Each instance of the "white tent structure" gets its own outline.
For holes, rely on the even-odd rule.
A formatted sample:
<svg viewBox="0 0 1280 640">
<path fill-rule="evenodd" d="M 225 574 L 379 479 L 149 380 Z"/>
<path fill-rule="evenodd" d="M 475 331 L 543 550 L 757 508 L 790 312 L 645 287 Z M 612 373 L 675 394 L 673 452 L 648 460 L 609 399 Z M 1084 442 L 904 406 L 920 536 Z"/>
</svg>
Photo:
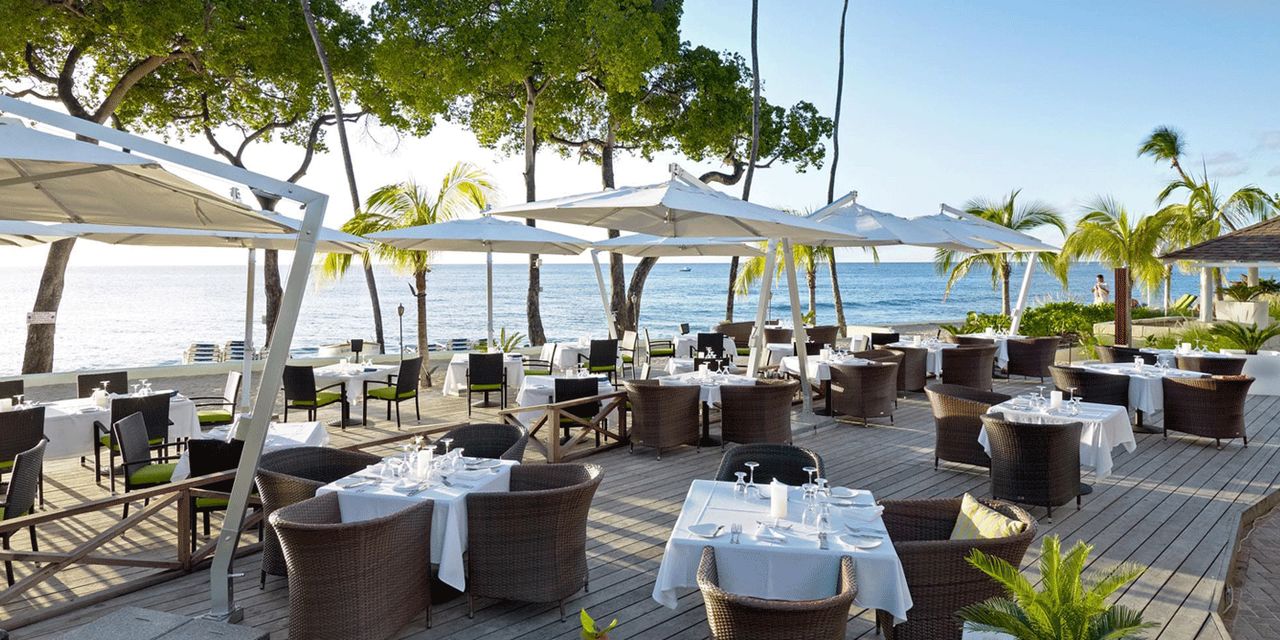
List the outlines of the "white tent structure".
<svg viewBox="0 0 1280 640">
<path fill-rule="evenodd" d="M 713 189 L 672 163 L 672 178 L 666 182 L 638 187 L 629 187 L 514 205 L 493 210 L 491 214 L 577 224 L 668 237 L 709 237 L 767 239 L 765 278 L 761 288 L 755 326 L 763 326 L 767 315 L 777 242 L 782 241 L 793 318 L 794 336 L 798 346 L 806 341 L 791 246 L 792 241 L 806 243 L 841 237 L 857 240 L 858 236 L 765 206 L 745 201 Z M 807 356 L 802 346 L 797 349 L 805 411 L 812 412 Z M 753 340 L 748 373 L 754 376 L 764 347 L 762 331 L 757 331 Z"/>
<path fill-rule="evenodd" d="M 502 220 L 483 215 L 477 218 L 457 219 L 430 225 L 422 225 L 368 234 L 367 239 L 405 250 L 432 251 L 482 252 L 486 254 L 487 344 L 491 349 L 493 344 L 493 253 L 578 255 L 588 247 L 587 242 L 565 235 L 529 226 L 519 222 Z"/>
<path fill-rule="evenodd" d="M 53 229 L 51 225 L 46 225 L 16 220 L 0 220 L 0 246 L 25 247 L 35 246 L 64 239 L 68 236 Z"/>
<path fill-rule="evenodd" d="M 69 138 L 36 132 L 7 120 L 0 133 L 0 219 L 187 227 L 273 232 L 282 226 L 239 203 L 229 200 L 160 169 L 160 160 L 211 177 L 243 185 L 255 192 L 293 201 L 304 207 L 305 216 L 295 233 L 297 242 L 272 342 L 279 347 L 270 351 L 259 386 L 270 391 L 257 394 L 244 437 L 244 446 L 210 573 L 211 618 L 236 621 L 243 613 L 235 606 L 231 567 L 275 399 L 274 390 L 280 387 L 328 198 L 325 194 L 285 181 L 271 178 L 147 139 L 5 96 L 0 96 L 0 110 L 73 134 L 131 150 L 128 154 Z"/>
</svg>

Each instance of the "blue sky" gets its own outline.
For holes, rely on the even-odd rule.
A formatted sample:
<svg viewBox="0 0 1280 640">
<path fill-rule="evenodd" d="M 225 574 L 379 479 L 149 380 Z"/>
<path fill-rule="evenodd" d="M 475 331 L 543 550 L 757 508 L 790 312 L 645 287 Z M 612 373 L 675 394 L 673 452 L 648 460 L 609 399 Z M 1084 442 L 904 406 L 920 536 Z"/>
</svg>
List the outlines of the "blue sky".
<svg viewBox="0 0 1280 640">
<path fill-rule="evenodd" d="M 1139 142 L 1155 125 L 1173 125 L 1185 133 L 1191 166 L 1202 164 L 1228 188 L 1254 183 L 1280 193 L 1280 86 L 1274 70 L 1280 47 L 1273 25 L 1280 24 L 1280 3 L 1242 0 L 1085 2 L 971 0 L 966 2 L 854 0 L 849 7 L 844 117 L 837 193 L 858 189 L 863 204 L 907 216 L 935 213 L 940 201 L 959 206 L 973 196 L 997 197 L 1016 187 L 1073 215 L 1092 195 L 1111 194 L 1135 212 L 1148 212 L 1170 170 L 1134 155 Z M 808 100 L 829 116 L 834 104 L 839 1 L 761 1 L 760 60 L 766 95 L 777 104 Z M 522 197 L 521 161 L 479 147 L 467 132 L 443 125 L 425 139 L 401 139 L 377 127 L 357 134 L 355 155 L 362 191 L 411 176 L 432 185 L 455 160 L 470 160 L 493 172 L 507 202 Z M 686 41 L 748 54 L 750 3 L 744 0 L 686 0 L 682 31 Z M 827 169 L 800 174 L 783 165 L 758 173 L 752 199 L 775 206 L 806 208 L 825 204 Z M 122 248 L 80 243 L 72 263 L 239 263 L 239 252 Z M 598 189 L 598 168 L 545 151 L 539 157 L 539 197 L 549 197 Z M 338 156 L 320 155 L 305 183 L 333 192 L 328 223 L 335 226 L 350 215 Z M 618 162 L 618 183 L 635 184 L 663 179 L 666 163 L 682 159 L 664 155 L 651 163 L 631 157 Z M 250 165 L 266 169 L 293 164 L 297 150 L 272 146 L 249 154 Z M 927 259 L 929 254 L 919 250 L 882 250 L 885 260 Z M 20 263 L 42 264 L 43 249 L 21 251 Z M 566 227 L 557 230 L 592 238 L 603 235 Z M 440 255 L 444 261 L 472 261 L 472 256 Z M 207 154 L 201 139 L 183 146 Z M 851 249 L 843 259 L 865 259 L 864 253 Z M 708 162 L 692 170 L 717 168 Z"/>
</svg>

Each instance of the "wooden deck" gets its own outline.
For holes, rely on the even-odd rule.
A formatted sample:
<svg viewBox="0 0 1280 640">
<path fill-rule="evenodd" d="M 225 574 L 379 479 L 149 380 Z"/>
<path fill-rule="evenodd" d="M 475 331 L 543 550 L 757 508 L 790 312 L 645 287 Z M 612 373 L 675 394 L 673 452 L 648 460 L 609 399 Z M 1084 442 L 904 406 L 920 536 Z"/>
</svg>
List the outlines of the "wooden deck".
<svg viewBox="0 0 1280 640">
<path fill-rule="evenodd" d="M 1222 638 L 1211 617 L 1240 511 L 1275 490 L 1280 480 L 1280 398 L 1252 397 L 1249 403 L 1250 446 L 1231 443 L 1218 452 L 1211 441 L 1180 436 L 1139 435 L 1136 453 L 1118 453 L 1113 477 L 1098 483 L 1080 511 L 1063 506 L 1050 524 L 1040 508 L 1041 532 L 1058 534 L 1068 543 L 1080 538 L 1094 545 L 1093 569 L 1130 561 L 1149 567 L 1138 582 L 1123 592 L 1122 600 L 1162 626 L 1147 637 L 1168 640 Z M 614 450 L 590 458 L 606 469 L 588 524 L 591 591 L 569 602 L 570 609 L 586 608 L 596 618 L 621 620 L 615 637 L 628 639 L 705 638 L 707 633 L 701 598 L 695 591 L 682 596 L 675 610 L 660 606 L 650 596 L 666 540 L 691 480 L 713 476 L 719 461 L 719 450 L 669 452 L 656 462 L 651 452 Z M 894 426 L 828 426 L 798 434 L 795 443 L 821 452 L 835 484 L 871 489 L 879 499 L 988 494 L 986 475 L 957 464 L 933 470 L 933 422 L 923 395 L 914 394 L 901 402 Z M 433 630 L 423 630 L 421 617 L 399 637 L 501 640 L 509 638 L 577 639 L 576 622 L 559 622 L 555 607 L 480 600 L 475 620 L 467 618 L 464 598 L 435 606 Z M 208 571 L 201 571 L 16 630 L 13 638 L 46 638 L 91 620 L 120 605 L 134 605 L 193 615 L 207 611 Z M 265 591 L 258 590 L 256 556 L 238 561 L 237 599 L 245 612 L 244 623 L 272 631 L 272 638 L 287 638 L 287 588 L 283 578 L 272 579 Z M 22 602 L 0 609 L 0 620 L 90 594 L 143 570 L 98 566 L 70 571 Z M 107 494 L 91 482 L 91 473 L 71 461 L 57 461 L 48 469 L 50 509 Z M 171 556 L 175 531 L 162 520 L 102 552 L 143 556 L 163 550 Z M 41 550 L 64 550 L 114 521 L 102 512 L 42 536 Z M 436 398 L 424 404 L 424 425 L 467 420 L 465 402 L 455 398 Z M 368 428 L 332 429 L 335 447 L 385 435 L 395 430 L 380 422 Z M 848 623 L 850 638 L 874 638 L 871 613 L 855 608 Z M 1023 563 L 1034 576 L 1039 544 L 1034 544 Z M 997 382 L 1005 392 L 1024 392 L 1026 382 Z M 471 420 L 482 421 L 493 414 L 477 410 Z M 19 535 L 14 545 L 26 549 L 26 535 Z"/>
</svg>

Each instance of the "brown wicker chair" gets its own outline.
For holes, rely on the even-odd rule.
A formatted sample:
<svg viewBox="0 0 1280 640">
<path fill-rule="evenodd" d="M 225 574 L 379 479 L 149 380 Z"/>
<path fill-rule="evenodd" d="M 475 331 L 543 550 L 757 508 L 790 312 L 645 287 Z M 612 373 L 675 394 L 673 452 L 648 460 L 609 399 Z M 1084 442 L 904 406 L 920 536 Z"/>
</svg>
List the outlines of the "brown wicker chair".
<svg viewBox="0 0 1280 640">
<path fill-rule="evenodd" d="M 766 327 L 764 330 L 764 339 L 766 343 L 776 343 L 783 344 L 793 342 L 793 329 L 776 327 Z"/>
<path fill-rule="evenodd" d="M 872 332 L 869 336 L 869 344 L 874 347 L 890 344 L 900 341 L 900 334 L 896 332 L 888 332 L 878 331 Z"/>
<path fill-rule="evenodd" d="M 975 346 L 979 347 L 984 346 L 995 346 L 995 339 L 970 336 L 961 336 L 954 336 L 954 342 L 962 346 Z"/>
<path fill-rule="evenodd" d="M 562 621 L 565 600 L 588 585 L 588 569 L 586 555 L 586 524 L 592 500 L 602 478 L 603 468 L 589 464 L 548 464 L 544 465 L 519 465 L 511 469 L 510 492 L 480 492 L 467 494 L 468 541 L 466 558 L 468 606 L 469 616 L 474 617 L 474 597 L 484 597 L 537 603 L 558 602 Z"/>
<path fill-rule="evenodd" d="M 638 384 L 628 381 L 624 383 L 631 411 L 630 436 L 630 447 L 632 451 L 636 445 L 656 448 L 656 458 L 661 459 L 662 450 L 684 445 L 699 445 L 700 416 L 699 387 L 682 385 Z"/>
<path fill-rule="evenodd" d="M 1065 367 L 1053 365 L 1049 369 L 1056 388 L 1064 393 L 1075 387 L 1075 396 L 1086 402 L 1128 407 L 1129 381 L 1128 376 L 1110 374 L 1076 367 Z"/>
<path fill-rule="evenodd" d="M 991 451 L 991 485 L 993 498 L 1046 507 L 1051 519 L 1053 507 L 1075 500 L 1078 510 L 1081 504 L 1080 459 L 1079 455 L 1081 423 L 1043 424 L 1018 423 L 1004 419 L 1002 413 L 981 416 L 987 434 Z"/>
<path fill-rule="evenodd" d="M 809 342 L 816 343 L 820 348 L 825 345 L 835 345 L 839 332 L 839 327 L 835 325 L 819 325 L 806 328 L 807 337 Z"/>
<path fill-rule="evenodd" d="M 443 455 L 446 450 L 441 440 L 451 438 L 450 449 L 463 449 L 466 456 L 480 458 L 521 461 L 529 439 L 525 429 L 517 425 L 497 423 L 477 423 L 464 425 L 451 429 L 436 441 L 435 448 L 437 454 Z"/>
<path fill-rule="evenodd" d="M 725 385 L 721 387 L 721 422 L 722 444 L 730 442 L 743 444 L 760 443 L 788 443 L 792 442 L 791 419 L 792 400 L 800 386 L 799 382 L 794 380 L 759 380 L 756 385 Z"/>
<path fill-rule="evenodd" d="M 1157 364 L 1158 358 L 1158 354 L 1142 352 L 1138 349 L 1130 347 L 1110 345 L 1096 345 L 1095 350 L 1098 356 L 1099 361 L 1105 363 L 1129 363 L 1133 362 L 1135 357 L 1140 357 L 1146 365 L 1153 365 Z"/>
<path fill-rule="evenodd" d="M 45 439 L 44 432 L 46 407 L 35 407 L 27 409 L 16 409 L 0 413 L 0 479 L 13 469 L 16 456 L 30 449 Z M 40 504 L 44 505 L 43 490 L 43 473 L 39 479 L 40 490 Z"/>
<path fill-rule="evenodd" d="M 833 413 L 860 418 L 863 426 L 867 428 L 869 418 L 888 417 L 891 425 L 897 397 L 897 384 L 899 364 L 891 362 L 873 361 L 865 365 L 851 365 L 829 364 L 830 374 L 831 406 Z"/>
<path fill-rule="evenodd" d="M 978 441 L 978 436 L 982 426 L 981 417 L 993 406 L 1009 400 L 1010 396 L 995 392 L 983 391 L 959 385 L 936 384 L 926 388 L 925 392 L 930 402 L 935 421 L 935 469 L 939 468 L 939 459 L 990 468 L 991 460 Z"/>
<path fill-rule="evenodd" d="M 799 601 L 766 599 L 732 594 L 720 588 L 714 549 L 708 546 L 703 548 L 697 574 L 697 583 L 704 599 L 707 620 L 713 640 L 841 640 L 845 638 L 849 611 L 857 591 L 852 557 L 843 556 L 839 560 L 840 568 L 834 595 L 824 599 Z"/>
<path fill-rule="evenodd" d="M 768 484 L 774 479 L 792 486 L 800 486 L 808 481 L 809 476 L 802 468 L 809 466 L 817 467 L 818 477 L 826 477 L 825 465 L 820 455 L 809 449 L 783 444 L 759 443 L 742 445 L 732 448 L 724 454 L 715 478 L 719 481 L 736 481 L 736 471 L 746 471 L 745 462 L 754 461 L 760 463 L 754 474 L 755 483 L 762 485 Z"/>
<path fill-rule="evenodd" d="M 871 360 L 877 360 L 895 362 L 900 362 L 902 359 L 902 354 L 896 350 L 885 348 L 875 348 L 855 352 L 851 354 L 854 357 Z"/>
<path fill-rule="evenodd" d="M 749 346 L 755 324 L 751 321 L 742 321 L 738 322 L 722 322 L 718 323 L 713 327 L 713 331 L 724 334 L 734 340 L 737 351 L 737 355 L 744 356 L 749 354 Z"/>
<path fill-rule="evenodd" d="M 1222 448 L 1221 439 L 1242 438 L 1245 448 L 1249 444 L 1245 419 L 1245 405 L 1248 390 L 1255 379 L 1249 376 L 1215 376 L 1208 378 L 1164 378 L 1162 382 L 1164 397 L 1164 430 L 1166 439 L 1170 430 L 1208 438 L 1214 438 L 1218 449 Z"/>
<path fill-rule="evenodd" d="M 1242 374 L 1246 359 L 1233 357 L 1202 357 L 1178 355 L 1176 359 L 1176 367 L 1180 369 L 1205 373 L 1217 376 L 1238 376 Z"/>
<path fill-rule="evenodd" d="M 894 347 L 887 350 L 900 354 L 902 358 L 898 372 L 897 388 L 899 392 L 919 392 L 925 388 L 928 372 L 927 366 L 928 350 L 923 348 L 907 347 Z"/>
<path fill-rule="evenodd" d="M 994 345 L 978 346 L 966 346 L 962 344 L 960 347 L 945 349 L 940 352 L 942 360 L 942 382 L 946 384 L 955 384 L 975 388 L 980 390 L 989 391 L 993 389 L 993 368 L 997 350 Z"/>
<path fill-rule="evenodd" d="M 1011 339 L 1007 341 L 1008 356 L 1007 374 L 1039 378 L 1041 382 L 1049 375 L 1048 367 L 1055 364 L 1057 351 L 1061 340 L 1056 336 L 1043 337 L 1018 339 Z"/>
<path fill-rule="evenodd" d="M 13 475 L 5 488 L 4 501 L 0 503 L 0 520 L 10 520 L 33 512 L 43 475 L 43 461 L 47 440 L 41 439 L 28 450 L 17 453 L 13 461 Z M 36 528 L 32 525 L 28 529 L 32 552 L 39 552 Z M 0 534 L 0 549 L 9 550 L 11 538 L 17 531 Z M 10 587 L 15 583 L 12 562 L 6 559 L 5 564 L 7 582 Z"/>
<path fill-rule="evenodd" d="M 276 535 L 269 523 L 270 515 L 278 509 L 313 497 L 321 486 L 352 474 L 380 461 L 380 457 L 372 454 L 321 447 L 297 447 L 265 453 L 261 458 L 255 480 L 262 503 L 263 516 L 269 521 L 264 531 L 260 578 L 260 588 L 265 588 L 266 575 L 287 575 L 287 567 Z"/>
<path fill-rule="evenodd" d="M 431 567 L 430 540 L 434 501 L 418 501 L 385 517 L 342 523 L 337 494 L 322 495 L 279 509 L 270 516 L 271 528 L 277 532 L 288 569 L 289 593 L 289 636 L 295 638 L 349 640 L 379 640 L 392 636 L 426 609 L 426 627 L 431 627 Z"/>
<path fill-rule="evenodd" d="M 1005 594 L 1002 587 L 964 560 L 973 549 L 1001 558 L 1018 568 L 1027 548 L 1036 535 L 1037 523 L 1025 510 L 1004 502 L 981 500 L 986 506 L 1027 524 L 1023 533 L 1005 538 L 991 539 L 949 540 L 961 507 L 962 498 L 882 501 L 884 522 L 902 564 L 913 602 L 907 622 L 894 626 L 892 613 L 877 610 L 877 625 L 887 640 L 960 640 L 962 629 L 956 614 L 960 608 Z"/>
</svg>

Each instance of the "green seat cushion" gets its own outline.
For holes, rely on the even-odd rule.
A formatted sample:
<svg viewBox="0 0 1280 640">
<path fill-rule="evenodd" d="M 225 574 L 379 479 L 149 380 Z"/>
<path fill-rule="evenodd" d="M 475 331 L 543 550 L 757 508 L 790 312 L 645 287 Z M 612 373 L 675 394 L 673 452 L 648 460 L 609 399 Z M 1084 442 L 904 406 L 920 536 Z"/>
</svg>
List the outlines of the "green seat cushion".
<svg viewBox="0 0 1280 640">
<path fill-rule="evenodd" d="M 526 375 L 547 375 L 551 374 L 551 367 L 528 367 L 523 370 Z"/>
<path fill-rule="evenodd" d="M 628 363 L 629 364 L 633 362 L 633 357 L 629 355 L 622 355 L 621 358 L 624 363 Z"/>
<path fill-rule="evenodd" d="M 745 356 L 750 356 L 750 347 L 738 347 L 736 350 L 738 355 Z"/>
<path fill-rule="evenodd" d="M 668 349 L 665 348 L 661 349 L 651 349 L 649 353 L 651 357 L 669 357 L 674 355 L 674 349 Z"/>
<path fill-rule="evenodd" d="M 492 383 L 490 384 L 470 384 L 468 388 L 472 391 L 500 391 L 502 387 L 501 383 Z"/>
<path fill-rule="evenodd" d="M 10 469 L 13 465 L 13 460 L 7 461 L 0 461 L 0 471 L 4 471 Z"/>
<path fill-rule="evenodd" d="M 614 371 L 616 369 L 616 365 L 600 365 L 598 366 L 590 366 L 588 370 L 593 373 Z"/>
<path fill-rule="evenodd" d="M 322 407 L 335 402 L 340 401 L 342 397 L 340 393 L 334 392 L 317 392 L 315 401 L 303 400 L 295 400 L 291 403 L 296 406 L 309 407 Z"/>
<path fill-rule="evenodd" d="M 397 395 L 395 387 L 388 386 L 369 390 L 367 394 L 370 397 L 385 400 L 400 400 L 412 398 L 416 396 L 416 390 L 409 390 Z"/>
<path fill-rule="evenodd" d="M 159 484 L 170 482 L 173 473 L 176 467 L 176 463 L 158 463 L 147 465 L 137 470 L 131 478 L 131 482 L 138 485 L 147 484 Z"/>
<path fill-rule="evenodd" d="M 105 446 L 107 446 L 114 450 L 118 451 L 118 447 L 113 445 L 111 441 L 111 437 L 108 433 L 100 436 L 100 443 Z M 162 444 L 165 438 L 157 437 L 148 440 L 148 444 L 153 446 Z"/>
<path fill-rule="evenodd" d="M 232 422 L 233 416 L 230 411 L 220 410 L 207 410 L 198 412 L 198 420 L 201 425 L 218 424 L 228 423 Z"/>
<path fill-rule="evenodd" d="M 195 501 L 195 508 L 200 509 L 227 508 L 228 503 L 228 499 L 224 498 L 198 497 Z"/>
</svg>

